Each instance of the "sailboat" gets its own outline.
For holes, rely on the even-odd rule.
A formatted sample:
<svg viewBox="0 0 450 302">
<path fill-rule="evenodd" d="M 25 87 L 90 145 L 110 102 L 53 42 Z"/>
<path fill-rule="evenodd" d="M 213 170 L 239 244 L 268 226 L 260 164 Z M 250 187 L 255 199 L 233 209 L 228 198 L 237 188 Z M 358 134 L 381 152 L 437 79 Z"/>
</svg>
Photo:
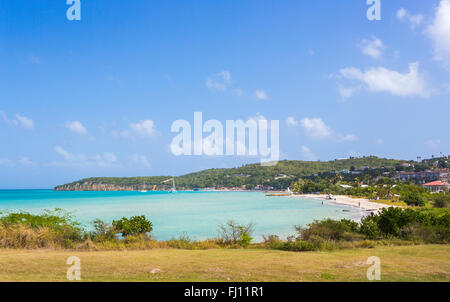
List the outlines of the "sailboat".
<svg viewBox="0 0 450 302">
<path fill-rule="evenodd" d="M 175 181 L 173 176 L 172 181 L 173 179 L 173 184 L 172 188 L 167 192 L 171 193 L 175 193 L 176 192 L 175 185 Z"/>
<path fill-rule="evenodd" d="M 139 192 L 143 193 L 147 193 L 148 191 L 144 189 L 140 190 Z M 143 185 L 143 188 L 145 188 L 145 182 Z"/>
</svg>

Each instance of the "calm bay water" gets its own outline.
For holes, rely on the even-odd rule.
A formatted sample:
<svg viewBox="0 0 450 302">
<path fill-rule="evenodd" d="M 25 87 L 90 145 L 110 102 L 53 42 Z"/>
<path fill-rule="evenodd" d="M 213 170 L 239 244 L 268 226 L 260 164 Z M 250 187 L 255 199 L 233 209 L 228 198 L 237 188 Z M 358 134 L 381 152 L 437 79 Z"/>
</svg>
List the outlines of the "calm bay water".
<svg viewBox="0 0 450 302">
<path fill-rule="evenodd" d="M 185 234 L 194 239 L 212 238 L 217 236 L 217 226 L 231 219 L 241 223 L 255 223 L 255 240 L 261 240 L 263 234 L 276 234 L 282 237 L 294 234 L 294 225 L 305 225 L 316 219 L 332 218 L 336 219 L 347 218 L 353 219 L 359 217 L 361 212 L 358 208 L 336 205 L 325 201 L 323 206 L 319 200 L 290 197 L 270 197 L 258 192 L 179 192 L 171 194 L 166 192 L 60 192 L 49 190 L 0 190 L 0 211 L 26 211 L 32 213 L 39 213 L 46 209 L 60 208 L 72 212 L 77 221 L 81 222 L 86 228 L 90 228 L 90 222 L 97 218 L 101 219 L 109 223 L 114 219 L 136 215 L 146 215 L 153 223 L 154 229 L 153 236 L 160 240 L 165 240 Z"/>
</svg>

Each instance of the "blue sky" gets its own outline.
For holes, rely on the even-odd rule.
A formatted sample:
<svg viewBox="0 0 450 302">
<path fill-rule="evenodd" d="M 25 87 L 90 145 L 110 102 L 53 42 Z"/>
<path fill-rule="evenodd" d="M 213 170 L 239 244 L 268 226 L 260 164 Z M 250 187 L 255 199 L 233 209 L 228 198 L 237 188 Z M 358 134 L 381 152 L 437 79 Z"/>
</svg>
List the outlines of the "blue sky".
<svg viewBox="0 0 450 302">
<path fill-rule="evenodd" d="M 178 175 L 212 167 L 232 167 L 259 161 L 253 157 L 237 156 L 173 156 L 169 146 L 175 134 L 170 131 L 171 124 L 178 119 L 193 121 L 194 111 L 202 111 L 204 119 L 233 120 L 257 117 L 280 121 L 280 150 L 282 159 L 322 160 L 367 155 L 406 159 L 449 153 L 450 71 L 450 0 L 411 1 L 381 1 L 381 21 L 370 21 L 365 17 L 368 7 L 365 0 L 267 1 L 131 1 L 81 0 L 81 21 L 68 21 L 66 0 L 13 0 L 0 2 L 0 188 L 44 188 L 90 176 Z"/>
</svg>

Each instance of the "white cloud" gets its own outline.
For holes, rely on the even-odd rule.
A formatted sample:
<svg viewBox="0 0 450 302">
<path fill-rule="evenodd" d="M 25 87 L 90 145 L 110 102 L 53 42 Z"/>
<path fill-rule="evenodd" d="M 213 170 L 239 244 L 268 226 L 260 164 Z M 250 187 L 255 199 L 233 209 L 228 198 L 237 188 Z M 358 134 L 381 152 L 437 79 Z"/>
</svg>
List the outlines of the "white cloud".
<svg viewBox="0 0 450 302">
<path fill-rule="evenodd" d="M 305 118 L 301 120 L 301 125 L 304 130 L 306 135 L 311 138 L 316 139 L 329 139 L 334 140 L 338 142 L 349 142 L 357 140 L 357 136 L 353 134 L 344 134 L 336 133 L 329 128 L 323 121 L 321 118 Z"/>
<path fill-rule="evenodd" d="M 400 8 L 397 12 L 396 16 L 398 20 L 402 21 L 406 21 L 409 22 L 410 26 L 413 28 L 414 28 L 422 24 L 423 22 L 424 16 L 420 14 L 412 14 L 407 10 L 403 8 Z"/>
<path fill-rule="evenodd" d="M 206 85 L 209 89 L 223 92 L 227 90 L 227 89 L 231 83 L 231 75 L 229 71 L 225 70 L 223 71 L 218 73 L 210 76 L 208 78 L 206 81 Z"/>
<path fill-rule="evenodd" d="M 34 129 L 34 121 L 31 119 L 27 117 L 16 114 L 14 118 L 13 119 L 9 119 L 6 114 L 6 113 L 0 110 L 0 116 L 3 121 L 8 125 L 13 126 L 20 127 L 26 130 L 30 130 Z"/>
<path fill-rule="evenodd" d="M 268 97 L 267 93 L 263 90 L 256 90 L 255 93 L 255 97 L 260 100 L 264 100 L 268 99 Z"/>
<path fill-rule="evenodd" d="M 338 136 L 337 134 L 337 140 L 343 142 L 350 142 L 355 141 L 357 140 L 357 136 L 353 134 L 347 134 L 343 135 L 339 134 Z"/>
<path fill-rule="evenodd" d="M 131 129 L 137 134 L 141 136 L 147 137 L 151 137 L 152 136 L 156 133 L 155 126 L 154 122 L 151 120 L 144 120 L 137 123 L 132 123 L 130 126 Z"/>
<path fill-rule="evenodd" d="M 376 144 L 380 145 L 384 143 L 383 139 L 380 138 L 376 140 Z"/>
<path fill-rule="evenodd" d="M 369 90 L 375 92 L 388 92 L 397 96 L 412 96 L 429 97 L 431 93 L 427 86 L 424 75 L 419 72 L 419 62 L 409 63 L 409 69 L 408 73 L 402 73 L 382 67 L 372 68 L 364 72 L 354 67 L 345 68 L 340 70 L 340 74 L 346 79 L 359 81 L 366 85 Z"/>
<path fill-rule="evenodd" d="M 87 134 L 87 130 L 86 129 L 81 122 L 77 121 L 67 121 L 65 125 L 67 129 L 68 129 L 73 132 L 81 135 L 85 135 Z"/>
<path fill-rule="evenodd" d="M 338 85 L 338 91 L 341 97 L 345 99 L 347 99 L 353 96 L 357 89 L 358 88 L 348 87 L 344 87 L 340 85 L 339 87 Z"/>
<path fill-rule="evenodd" d="M 321 118 L 305 118 L 301 120 L 301 124 L 306 133 L 306 135 L 312 138 L 319 139 L 327 138 L 331 136 L 331 131 L 325 124 L 322 120 Z"/>
<path fill-rule="evenodd" d="M 258 112 L 255 116 L 252 116 L 248 117 L 248 120 L 253 120 L 257 122 L 262 120 L 263 121 L 267 121 L 267 118 Z"/>
<path fill-rule="evenodd" d="M 111 167 L 115 165 L 119 165 L 118 158 L 114 153 L 110 152 L 106 152 L 102 154 L 96 154 L 92 156 L 87 156 L 83 154 L 75 154 L 70 152 L 66 150 L 60 146 L 56 146 L 55 151 L 64 158 L 67 162 L 54 162 L 49 164 L 52 166 L 79 167 L 93 166 L 104 167 Z"/>
<path fill-rule="evenodd" d="M 260 129 L 263 131 L 267 131 L 267 129 L 270 129 L 270 122 L 266 117 L 259 113 L 257 113 L 255 114 L 257 115 L 248 117 L 248 120 L 251 121 L 255 121 Z M 259 121 L 264 121 L 267 123 L 259 123 Z"/>
<path fill-rule="evenodd" d="M 308 161 L 315 161 L 317 160 L 317 156 L 307 147 L 306 146 L 302 146 L 301 149 L 303 158 Z"/>
<path fill-rule="evenodd" d="M 71 161 L 81 161 L 85 160 L 85 159 L 84 155 L 76 155 L 69 152 L 64 149 L 60 146 L 56 146 L 55 149 L 55 151 L 65 159 Z"/>
<path fill-rule="evenodd" d="M 155 124 L 153 120 L 142 120 L 136 123 L 131 123 L 128 129 L 127 129 L 120 131 L 115 130 L 111 132 L 111 135 L 115 137 L 129 138 L 134 140 L 138 137 L 151 137 L 158 133 L 156 129 L 155 128 Z"/>
<path fill-rule="evenodd" d="M 30 130 L 34 129 L 34 121 L 31 119 L 27 117 L 16 114 L 15 117 L 15 118 L 12 122 L 17 126 L 19 126 L 26 130 Z"/>
<path fill-rule="evenodd" d="M 450 0 L 442 0 L 437 8 L 434 19 L 431 25 L 429 25 L 425 32 L 432 41 L 434 50 L 434 59 L 438 61 L 442 61 L 447 67 L 450 66 Z"/>
<path fill-rule="evenodd" d="M 13 166 L 13 161 L 6 158 L 0 158 L 0 166 Z"/>
<path fill-rule="evenodd" d="M 380 57 L 382 52 L 385 47 L 382 41 L 376 37 L 372 37 L 372 39 L 371 40 L 365 39 L 364 38 L 360 44 L 360 47 L 363 53 L 375 59 L 379 58 Z"/>
<path fill-rule="evenodd" d="M 18 162 L 19 162 L 19 164 L 23 166 L 30 167 L 35 165 L 35 163 L 31 161 L 28 157 L 21 157 Z"/>
<path fill-rule="evenodd" d="M 133 154 L 131 157 L 131 161 L 136 164 L 143 167 L 149 168 L 151 167 L 150 163 L 148 159 L 145 155 Z"/>
<path fill-rule="evenodd" d="M 240 97 L 244 94 L 243 90 L 239 88 L 236 88 L 232 90 L 232 95 L 235 96 Z"/>
<path fill-rule="evenodd" d="M 297 126 L 299 122 L 293 117 L 288 117 L 286 120 L 286 124 L 289 126 Z"/>
<path fill-rule="evenodd" d="M 406 9 L 402 8 L 400 8 L 397 12 L 397 19 L 402 20 L 404 20 L 407 15 L 407 13 L 408 13 Z"/>
<path fill-rule="evenodd" d="M 433 140 L 429 140 L 424 143 L 428 148 L 433 149 L 437 149 L 439 148 L 441 144 L 441 140 L 440 139 L 437 139 Z"/>
</svg>

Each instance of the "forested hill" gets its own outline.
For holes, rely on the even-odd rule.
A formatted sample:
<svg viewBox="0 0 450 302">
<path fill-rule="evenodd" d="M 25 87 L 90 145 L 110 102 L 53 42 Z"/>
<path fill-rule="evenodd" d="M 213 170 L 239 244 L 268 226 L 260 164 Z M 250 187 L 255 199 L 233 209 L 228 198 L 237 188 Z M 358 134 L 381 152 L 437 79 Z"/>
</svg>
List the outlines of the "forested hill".
<svg viewBox="0 0 450 302">
<path fill-rule="evenodd" d="M 270 167 L 264 167 L 257 164 L 251 164 L 240 167 L 227 169 L 210 169 L 181 176 L 175 178 L 176 186 L 178 190 L 187 189 L 213 187 L 238 187 L 245 186 L 248 190 L 258 185 L 267 186 L 271 186 L 277 188 L 287 188 L 291 183 L 299 178 L 313 175 L 319 173 L 347 170 L 357 170 L 362 167 L 377 168 L 381 167 L 392 168 L 406 162 L 401 160 L 387 159 L 375 157 L 361 157 L 323 162 L 319 161 L 298 161 L 292 160 L 280 161 L 276 166 Z M 84 179 L 67 184 L 55 187 L 55 190 L 81 191 L 85 190 L 104 191 L 127 190 L 166 190 L 172 187 L 172 176 L 151 176 L 149 177 L 97 177 Z"/>
</svg>

